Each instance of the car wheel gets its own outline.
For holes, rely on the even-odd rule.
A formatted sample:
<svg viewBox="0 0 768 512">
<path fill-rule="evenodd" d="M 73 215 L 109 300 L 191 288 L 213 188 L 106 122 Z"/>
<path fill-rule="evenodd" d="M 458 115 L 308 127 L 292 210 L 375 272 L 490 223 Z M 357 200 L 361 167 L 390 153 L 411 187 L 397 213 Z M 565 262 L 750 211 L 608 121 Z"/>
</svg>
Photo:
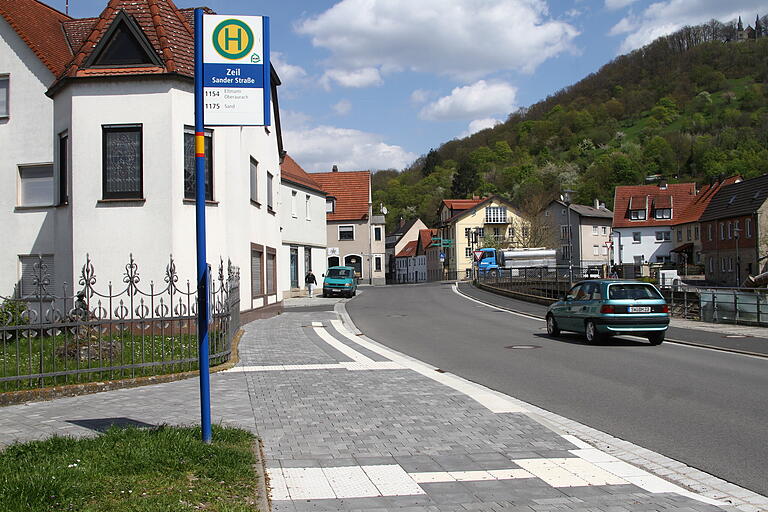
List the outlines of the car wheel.
<svg viewBox="0 0 768 512">
<path fill-rule="evenodd" d="M 356 296 L 356 290 L 354 290 L 351 292 L 351 296 Z"/>
<path fill-rule="evenodd" d="M 548 335 L 553 336 L 559 336 L 561 332 L 553 315 L 549 314 L 546 318 L 546 326 Z"/>
<path fill-rule="evenodd" d="M 653 345 L 659 345 L 664 341 L 665 337 L 665 333 L 663 332 L 656 332 L 648 335 L 648 339 L 652 346 Z"/>
<path fill-rule="evenodd" d="M 599 343 L 602 337 L 597 330 L 595 323 L 592 320 L 588 320 L 585 325 L 585 337 L 588 344 L 595 344 Z"/>
</svg>

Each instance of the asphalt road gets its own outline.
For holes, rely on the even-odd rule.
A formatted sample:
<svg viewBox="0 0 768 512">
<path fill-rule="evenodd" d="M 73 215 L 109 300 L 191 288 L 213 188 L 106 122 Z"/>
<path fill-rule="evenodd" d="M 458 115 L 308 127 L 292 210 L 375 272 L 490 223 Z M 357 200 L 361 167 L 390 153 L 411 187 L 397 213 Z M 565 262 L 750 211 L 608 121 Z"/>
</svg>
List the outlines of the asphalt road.
<svg viewBox="0 0 768 512">
<path fill-rule="evenodd" d="M 768 496 L 768 359 L 758 358 L 673 344 L 654 345 L 617 337 L 609 345 L 587 346 L 579 336 L 565 334 L 556 339 L 547 337 L 544 322 L 479 305 L 455 294 L 448 284 L 372 287 L 345 305 L 360 331 L 389 347 L 453 373 L 662 454 L 759 493 Z M 514 345 L 536 345 L 533 349 L 509 349 Z"/>
</svg>

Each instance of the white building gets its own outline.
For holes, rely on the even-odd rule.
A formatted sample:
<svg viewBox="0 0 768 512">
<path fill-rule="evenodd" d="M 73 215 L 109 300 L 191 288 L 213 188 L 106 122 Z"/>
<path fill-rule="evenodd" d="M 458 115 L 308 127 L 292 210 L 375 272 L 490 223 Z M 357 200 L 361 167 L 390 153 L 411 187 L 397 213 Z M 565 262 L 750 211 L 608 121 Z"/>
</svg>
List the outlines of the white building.
<svg viewBox="0 0 768 512">
<path fill-rule="evenodd" d="M 72 19 L 34 0 L 7 1 L 0 20 L 0 91 L 7 90 L 7 103 L 0 121 L 0 144 L 5 154 L 0 166 L 0 235 L 5 242 L 0 253 L 0 294 L 8 295 L 30 266 L 26 256 L 40 253 L 49 256 L 55 286 L 76 282 L 87 253 L 94 263 L 98 280 L 121 282 L 128 256 L 132 253 L 145 280 L 161 281 L 169 254 L 173 254 L 181 278 L 196 279 L 194 182 L 193 35 L 193 9 L 178 9 L 168 0 L 115 0 L 96 18 Z M 277 100 L 278 76 L 272 71 L 272 127 L 213 127 L 206 131 L 207 260 L 213 265 L 229 260 L 241 270 L 241 309 L 259 317 L 281 309 L 282 294 L 278 286 L 280 235 L 280 159 L 282 147 Z"/>
<path fill-rule="evenodd" d="M 279 257 L 281 264 L 279 275 L 279 286 L 286 297 L 306 294 L 304 277 L 310 269 L 316 277 L 318 284 L 322 286 L 322 275 L 326 270 L 326 195 L 321 186 L 290 157 L 286 155 L 281 165 L 281 195 L 283 202 L 280 213 L 282 229 L 282 248 Z"/>
</svg>

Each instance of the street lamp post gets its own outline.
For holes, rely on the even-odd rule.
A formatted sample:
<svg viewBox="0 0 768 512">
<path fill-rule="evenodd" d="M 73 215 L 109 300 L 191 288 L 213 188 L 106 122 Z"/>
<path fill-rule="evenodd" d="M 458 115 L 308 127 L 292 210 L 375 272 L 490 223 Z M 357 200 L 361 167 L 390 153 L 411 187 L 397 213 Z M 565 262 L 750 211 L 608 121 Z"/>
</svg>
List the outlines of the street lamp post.
<svg viewBox="0 0 768 512">
<path fill-rule="evenodd" d="M 571 211 L 570 207 L 571 203 L 571 195 L 574 191 L 569 189 L 563 190 L 563 201 L 566 205 L 567 209 L 567 232 L 568 246 L 569 268 L 569 279 L 572 284 L 573 281 L 573 247 L 571 227 Z"/>
<path fill-rule="evenodd" d="M 735 286 L 739 287 L 741 282 L 740 279 L 740 265 L 739 250 L 739 246 L 740 234 L 741 230 L 737 224 L 734 230 L 734 235 L 736 247 L 736 282 Z"/>
</svg>

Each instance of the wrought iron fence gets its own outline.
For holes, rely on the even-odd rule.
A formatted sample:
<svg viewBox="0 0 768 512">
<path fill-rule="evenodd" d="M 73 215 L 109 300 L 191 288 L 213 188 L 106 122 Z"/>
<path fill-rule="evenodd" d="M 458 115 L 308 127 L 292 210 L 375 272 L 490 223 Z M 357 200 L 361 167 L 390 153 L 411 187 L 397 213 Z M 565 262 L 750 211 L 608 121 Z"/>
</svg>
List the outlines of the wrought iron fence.
<svg viewBox="0 0 768 512">
<path fill-rule="evenodd" d="M 65 283 L 58 294 L 51 288 L 51 278 L 48 267 L 41 256 L 32 266 L 33 293 L 24 296 L 0 297 L 0 391 L 6 391 L 181 372 L 197 369 L 197 290 L 188 280 L 181 284 L 173 257 L 169 259 L 162 282 L 158 284 L 151 280 L 143 287 L 137 263 L 131 254 L 122 276 L 122 285 L 115 286 L 109 280 L 105 288 L 99 289 L 93 262 L 87 257 L 79 275 L 79 291 L 75 292 Z M 218 271 L 210 286 L 210 365 L 220 364 L 229 358 L 233 338 L 239 326 L 239 268 L 220 260 Z"/>
<path fill-rule="evenodd" d="M 727 323 L 762 326 L 768 326 L 768 288 L 731 288 L 685 285 L 676 280 L 672 283 L 662 284 L 660 290 L 670 307 L 670 313 L 676 317 L 715 323 Z M 529 267 L 514 269 L 502 269 L 481 273 L 477 277 L 477 281 L 489 287 L 516 292 L 539 299 L 546 299 L 554 301 L 563 296 L 572 284 L 581 280 L 604 277 L 598 269 L 586 267 Z"/>
</svg>

